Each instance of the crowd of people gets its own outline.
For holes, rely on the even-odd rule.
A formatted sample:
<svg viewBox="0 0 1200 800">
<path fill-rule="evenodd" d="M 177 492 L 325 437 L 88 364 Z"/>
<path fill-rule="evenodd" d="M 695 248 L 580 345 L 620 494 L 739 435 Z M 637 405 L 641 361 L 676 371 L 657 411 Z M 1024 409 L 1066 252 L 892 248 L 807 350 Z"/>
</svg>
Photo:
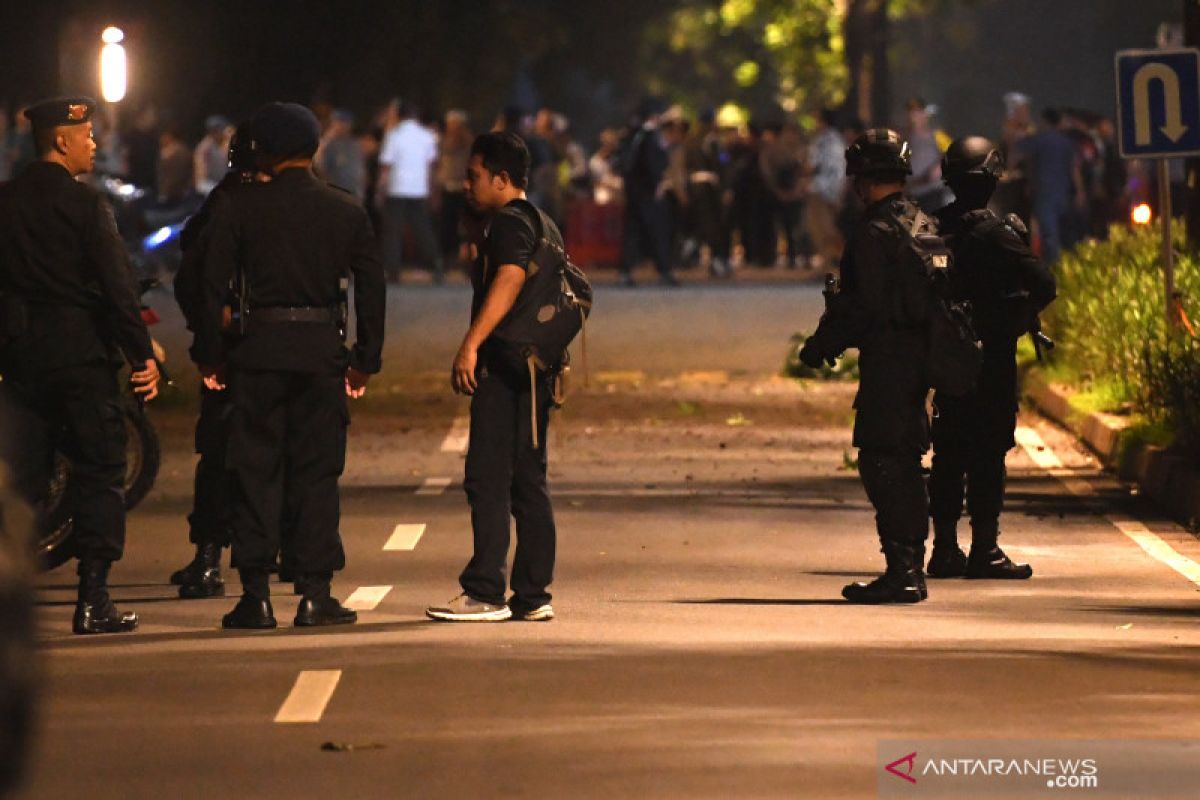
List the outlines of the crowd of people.
<svg viewBox="0 0 1200 800">
<path fill-rule="evenodd" d="M 795 117 L 742 118 L 708 108 L 690 118 L 681 107 L 647 98 L 622 126 L 602 130 L 589 156 L 566 116 L 546 107 L 533 113 L 507 106 L 486 126 L 519 134 L 531 152 L 530 196 L 563 230 L 572 254 L 585 266 L 617 266 L 623 283 L 633 284 L 633 269 L 645 260 L 653 262 L 663 282 L 674 285 L 677 271 L 701 268 L 720 279 L 743 267 L 818 270 L 835 265 L 860 208 L 844 177 L 846 145 L 868 127 L 861 121 L 825 109 L 806 130 Z M 465 263 L 462 217 L 469 212 L 462 184 L 474 126 L 462 109 L 434 116 L 407 102 L 393 99 L 366 119 L 327 104 L 314 105 L 323 133 L 315 167 L 324 179 L 364 200 L 381 237 L 388 277 L 398 281 L 404 264 L 421 264 L 441 283 L 447 267 Z M 1032 221 L 1036 240 L 1051 259 L 1084 238 L 1105 236 L 1109 225 L 1126 218 L 1132 199 L 1151 197 L 1150 177 L 1118 155 L 1113 122 L 1098 114 L 1070 108 L 1045 108 L 1035 124 L 1030 98 L 1014 91 L 1006 95 L 999 140 L 1007 168 L 993 206 Z M 125 176 L 161 207 L 177 207 L 206 196 L 222 175 L 234 121 L 220 114 L 207 117 L 198 143 L 152 106 L 144 106 L 114 136 L 112 121 L 97 117 L 98 170 Z M 912 149 L 914 173 L 905 190 L 925 211 L 933 211 L 952 200 L 939 172 L 942 155 L 952 136 L 936 124 L 936 108 L 915 97 L 908 100 L 904 134 Z M 0 114 L 0 180 L 8 179 L 33 159 L 33 142 L 23 115 Z"/>
</svg>

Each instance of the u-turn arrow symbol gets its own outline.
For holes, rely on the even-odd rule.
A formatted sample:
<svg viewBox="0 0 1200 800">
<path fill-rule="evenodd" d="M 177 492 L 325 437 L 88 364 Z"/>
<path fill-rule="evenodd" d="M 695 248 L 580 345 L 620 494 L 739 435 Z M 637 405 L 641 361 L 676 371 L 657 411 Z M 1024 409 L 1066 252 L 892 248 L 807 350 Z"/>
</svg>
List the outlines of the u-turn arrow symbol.
<svg viewBox="0 0 1200 800">
<path fill-rule="evenodd" d="M 1177 142 L 1188 130 L 1188 126 L 1183 125 L 1180 87 L 1177 73 L 1164 63 L 1147 63 L 1134 74 L 1133 85 L 1135 128 L 1135 140 L 1137 145 L 1142 146 L 1150 145 L 1152 136 L 1149 88 L 1151 81 L 1156 80 L 1161 81 L 1163 88 L 1166 123 L 1159 130 L 1173 142 Z"/>
</svg>

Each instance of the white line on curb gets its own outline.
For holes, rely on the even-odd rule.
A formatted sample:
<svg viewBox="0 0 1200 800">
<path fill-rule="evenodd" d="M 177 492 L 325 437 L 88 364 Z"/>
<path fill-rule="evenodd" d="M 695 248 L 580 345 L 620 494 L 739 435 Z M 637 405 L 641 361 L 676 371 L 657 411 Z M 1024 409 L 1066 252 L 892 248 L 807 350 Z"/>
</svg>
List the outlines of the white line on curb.
<svg viewBox="0 0 1200 800">
<path fill-rule="evenodd" d="M 1150 556 L 1176 571 L 1195 584 L 1200 585 L 1200 565 L 1173 549 L 1168 543 L 1152 532 L 1141 521 L 1105 516 L 1106 520 L 1137 544 Z M 1060 459 L 1044 442 L 1034 429 L 1019 426 L 1016 431 L 1016 440 L 1036 464 L 1058 479 L 1073 495 L 1086 496 L 1093 493 L 1089 483 L 1072 476 L 1071 472 L 1065 469 Z"/>
<path fill-rule="evenodd" d="M 440 495 L 452 484 L 452 479 L 448 477 L 430 477 L 425 479 L 421 486 L 415 492 L 416 495 Z"/>
<path fill-rule="evenodd" d="M 275 723 L 314 723 L 320 721 L 325 709 L 335 690 L 342 674 L 341 670 L 313 670 L 300 672 L 288 696 L 280 708 L 275 718 Z"/>
<path fill-rule="evenodd" d="M 456 417 L 453 422 L 450 430 L 441 444 L 441 452 L 463 453 L 467 452 L 469 437 L 469 417 Z"/>
<path fill-rule="evenodd" d="M 384 551 L 413 551 L 426 530 L 426 524 L 401 524 L 395 525 L 395 527 L 391 536 L 383 547 Z"/>
<path fill-rule="evenodd" d="M 376 608 L 393 587 L 389 586 L 365 586 L 356 588 L 344 603 L 345 607 L 357 611 L 370 611 Z"/>
</svg>

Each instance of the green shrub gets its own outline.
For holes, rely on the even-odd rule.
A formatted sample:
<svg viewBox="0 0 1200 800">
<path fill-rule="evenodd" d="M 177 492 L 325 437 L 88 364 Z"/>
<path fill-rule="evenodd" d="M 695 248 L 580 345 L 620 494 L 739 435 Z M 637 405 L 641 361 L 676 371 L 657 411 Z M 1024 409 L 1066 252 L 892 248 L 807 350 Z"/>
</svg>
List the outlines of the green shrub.
<svg viewBox="0 0 1200 800">
<path fill-rule="evenodd" d="M 1177 433 L 1176 446 L 1200 460 L 1200 340 L 1189 336 L 1177 338 L 1161 349 L 1147 353 L 1143 404 L 1151 419 L 1160 419 Z"/>
<path fill-rule="evenodd" d="M 1115 225 L 1107 242 L 1088 242 L 1063 255 L 1057 267 L 1058 299 L 1044 315 L 1045 326 L 1058 343 L 1050 370 L 1090 395 L 1089 402 L 1108 412 L 1131 408 L 1149 419 L 1163 421 L 1194 443 L 1200 429 L 1200 346 L 1190 334 L 1167 332 L 1159 227 L 1153 225 L 1131 229 Z M 1182 294 L 1185 309 L 1195 311 L 1200 303 L 1200 261 L 1187 250 L 1182 224 L 1177 226 L 1175 235 L 1177 288 Z"/>
</svg>

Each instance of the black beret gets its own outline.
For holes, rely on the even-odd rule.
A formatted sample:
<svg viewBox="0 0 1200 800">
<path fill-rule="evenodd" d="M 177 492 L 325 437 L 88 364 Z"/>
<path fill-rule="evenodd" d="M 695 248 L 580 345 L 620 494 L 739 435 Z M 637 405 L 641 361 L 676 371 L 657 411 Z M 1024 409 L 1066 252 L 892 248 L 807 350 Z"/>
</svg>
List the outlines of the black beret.
<svg viewBox="0 0 1200 800">
<path fill-rule="evenodd" d="M 73 97 L 59 97 L 42 100 L 28 107 L 24 112 L 24 116 L 36 127 L 42 128 L 82 124 L 90 121 L 97 105 L 95 99 L 84 96 L 75 96 Z"/>
<path fill-rule="evenodd" d="M 255 150 L 259 158 L 283 159 L 313 156 L 320 142 L 320 126 L 313 112 L 306 107 L 296 103 L 272 102 L 260 108 L 253 116 L 250 123 Z"/>
</svg>

